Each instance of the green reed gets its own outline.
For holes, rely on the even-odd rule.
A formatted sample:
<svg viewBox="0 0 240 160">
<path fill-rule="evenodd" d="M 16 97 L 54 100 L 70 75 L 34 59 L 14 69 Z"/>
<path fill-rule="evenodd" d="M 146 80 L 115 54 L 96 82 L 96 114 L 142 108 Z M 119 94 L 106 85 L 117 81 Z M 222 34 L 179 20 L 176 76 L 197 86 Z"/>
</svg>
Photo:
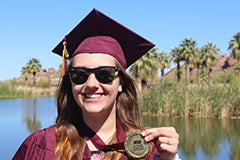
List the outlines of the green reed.
<svg viewBox="0 0 240 160">
<path fill-rule="evenodd" d="M 142 94 L 142 104 L 141 111 L 144 113 L 161 115 L 177 117 L 215 117 L 219 118 L 223 117 L 240 118 L 240 88 L 235 86 L 216 85 L 212 86 L 188 86 L 172 84 L 166 85 L 160 85 L 152 87 L 150 90 L 145 90 Z"/>
<path fill-rule="evenodd" d="M 13 81 L 7 81 L 5 82 L 1 82 L 0 85 L 0 99 L 11 98 L 17 98 L 30 97 L 32 95 L 31 91 L 26 91 L 17 89 L 17 84 Z"/>
<path fill-rule="evenodd" d="M 13 79 L 11 80 L 0 82 L 0 99 L 11 98 L 22 98 L 39 97 L 54 96 L 56 93 L 56 85 L 51 85 L 50 81 L 42 80 L 38 81 L 35 85 L 30 81 L 24 81 L 16 79 Z"/>
</svg>

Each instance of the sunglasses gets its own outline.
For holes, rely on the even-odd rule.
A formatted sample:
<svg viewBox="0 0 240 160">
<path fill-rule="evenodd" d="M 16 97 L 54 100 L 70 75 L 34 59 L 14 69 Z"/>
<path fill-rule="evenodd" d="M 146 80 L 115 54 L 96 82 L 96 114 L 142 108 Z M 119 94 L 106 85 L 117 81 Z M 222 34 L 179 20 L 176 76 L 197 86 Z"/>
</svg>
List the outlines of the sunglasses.
<svg viewBox="0 0 240 160">
<path fill-rule="evenodd" d="M 68 72 L 73 83 L 78 84 L 84 84 L 87 80 L 90 74 L 93 73 L 98 81 L 103 84 L 107 84 L 113 81 L 115 76 L 115 72 L 119 71 L 119 68 L 115 66 L 104 66 L 91 69 L 93 68 L 78 67 L 74 67 L 68 68 Z"/>
</svg>

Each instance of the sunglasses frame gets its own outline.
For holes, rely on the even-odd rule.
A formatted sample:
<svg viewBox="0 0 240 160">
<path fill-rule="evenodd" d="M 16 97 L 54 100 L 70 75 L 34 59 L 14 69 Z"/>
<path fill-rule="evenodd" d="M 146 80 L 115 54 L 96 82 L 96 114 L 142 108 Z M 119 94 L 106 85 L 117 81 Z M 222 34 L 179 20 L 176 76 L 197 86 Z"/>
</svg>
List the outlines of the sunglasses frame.
<svg viewBox="0 0 240 160">
<path fill-rule="evenodd" d="M 90 74 L 92 73 L 96 76 L 95 77 L 99 83 L 106 84 L 110 83 L 114 80 L 115 74 L 115 73 L 120 71 L 120 69 L 116 66 L 102 66 L 100 67 L 93 68 L 79 67 L 71 67 L 67 69 L 67 71 L 73 83 L 78 84 L 83 84 L 87 82 L 85 81 L 87 81 Z M 88 76 L 85 78 L 81 80 L 83 80 L 82 82 L 78 82 L 72 78 L 74 77 L 71 75 L 75 73 L 73 72 L 78 72 L 80 70 L 86 74 Z M 104 80 L 101 79 L 101 75 L 98 75 L 98 72 L 102 70 L 103 72 L 104 70 L 105 69 L 113 69 L 114 71 L 114 75 L 112 75 L 108 72 L 109 73 L 107 79 L 105 76 L 106 80 L 102 79 Z M 78 79 L 80 76 L 81 75 L 77 75 Z"/>
</svg>

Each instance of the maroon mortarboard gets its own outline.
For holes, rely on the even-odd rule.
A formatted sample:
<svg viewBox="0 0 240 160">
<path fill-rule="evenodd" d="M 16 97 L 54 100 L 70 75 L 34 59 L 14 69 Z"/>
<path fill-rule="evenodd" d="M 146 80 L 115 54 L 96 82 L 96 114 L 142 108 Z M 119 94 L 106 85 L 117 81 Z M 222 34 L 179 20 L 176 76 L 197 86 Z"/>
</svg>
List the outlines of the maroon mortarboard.
<svg viewBox="0 0 240 160">
<path fill-rule="evenodd" d="M 113 56 L 122 64 L 124 68 L 127 68 L 143 55 L 148 52 L 151 48 L 155 46 L 154 44 L 116 21 L 101 12 L 96 9 L 93 9 L 71 32 L 64 37 L 64 38 L 52 51 L 58 55 L 63 56 L 65 52 L 69 54 L 67 57 L 65 53 L 65 59 L 66 58 L 72 58 L 73 56 L 82 52 L 89 53 L 95 52 L 96 53 L 104 53 L 109 54 Z"/>
</svg>

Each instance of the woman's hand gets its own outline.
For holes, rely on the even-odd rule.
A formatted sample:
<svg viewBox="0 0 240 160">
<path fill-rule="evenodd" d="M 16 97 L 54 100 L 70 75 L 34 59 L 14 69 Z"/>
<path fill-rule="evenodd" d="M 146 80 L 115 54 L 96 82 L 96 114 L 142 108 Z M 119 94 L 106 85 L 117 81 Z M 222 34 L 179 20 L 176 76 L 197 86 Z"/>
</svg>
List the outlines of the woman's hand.
<svg viewBox="0 0 240 160">
<path fill-rule="evenodd" d="M 153 141 L 155 145 L 159 152 L 161 158 L 164 159 L 174 159 L 176 155 L 179 142 L 179 135 L 174 127 L 158 127 L 160 128 L 155 128 L 145 129 L 142 133 L 142 134 L 145 138 L 145 142 L 146 140 L 148 142 Z"/>
</svg>

